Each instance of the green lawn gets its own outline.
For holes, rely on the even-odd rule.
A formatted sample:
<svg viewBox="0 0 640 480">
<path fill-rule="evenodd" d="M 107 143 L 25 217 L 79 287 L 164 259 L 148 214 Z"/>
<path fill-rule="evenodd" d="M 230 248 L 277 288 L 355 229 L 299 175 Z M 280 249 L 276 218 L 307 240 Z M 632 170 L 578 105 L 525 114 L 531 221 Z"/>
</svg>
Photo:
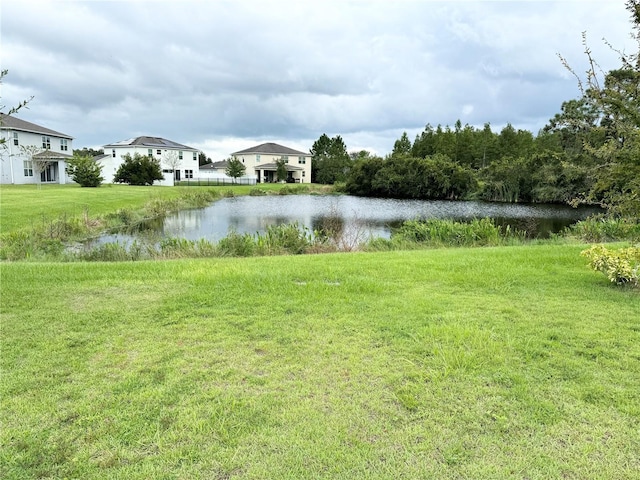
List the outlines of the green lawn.
<svg viewBox="0 0 640 480">
<path fill-rule="evenodd" d="M 57 478 L 107 479 L 268 478 L 417 478 L 636 479 L 640 468 L 640 298 L 637 290 L 615 288 L 601 274 L 588 270 L 579 245 L 540 245 L 512 247 L 234 259 L 215 259 L 125 263 L 1 263 L 0 477 L 4 479 Z"/>
<path fill-rule="evenodd" d="M 223 192 L 231 190 L 238 194 L 247 194 L 253 186 L 192 187 L 135 186 L 106 184 L 96 188 L 84 188 L 75 185 L 42 185 L 40 189 L 35 185 L 0 185 L 0 234 L 19 229 L 37 226 L 42 223 L 58 219 L 62 216 L 79 217 L 86 215 L 93 218 L 125 208 L 130 209 L 139 209 L 153 199 L 174 199 L 188 192 L 200 189 L 216 190 Z M 276 184 L 258 186 L 267 189 L 278 189 L 283 186 Z"/>
</svg>

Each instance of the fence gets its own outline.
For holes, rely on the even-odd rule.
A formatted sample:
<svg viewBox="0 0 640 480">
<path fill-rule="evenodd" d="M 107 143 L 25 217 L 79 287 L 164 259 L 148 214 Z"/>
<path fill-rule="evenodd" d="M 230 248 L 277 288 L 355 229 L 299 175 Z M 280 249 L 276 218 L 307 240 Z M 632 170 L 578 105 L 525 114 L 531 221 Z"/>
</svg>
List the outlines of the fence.
<svg viewBox="0 0 640 480">
<path fill-rule="evenodd" d="M 198 178 L 196 179 L 187 179 L 173 182 L 175 186 L 221 186 L 244 185 L 256 185 L 256 178 L 240 178 L 236 179 L 228 178 Z"/>
</svg>

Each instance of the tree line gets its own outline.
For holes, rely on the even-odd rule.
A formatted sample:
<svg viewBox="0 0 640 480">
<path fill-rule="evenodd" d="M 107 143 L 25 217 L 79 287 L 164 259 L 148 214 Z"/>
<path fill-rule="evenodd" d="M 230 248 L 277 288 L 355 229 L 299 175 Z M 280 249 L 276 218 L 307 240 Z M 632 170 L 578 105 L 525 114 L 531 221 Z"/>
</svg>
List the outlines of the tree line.
<svg viewBox="0 0 640 480">
<path fill-rule="evenodd" d="M 324 134 L 314 143 L 312 149 L 312 180 L 319 183 L 344 183 L 347 193 L 366 196 L 422 199 L 477 199 L 508 202 L 585 203 L 602 205 L 619 214 L 640 217 L 640 54 L 640 0 L 628 0 L 625 5 L 631 16 L 632 36 L 638 43 L 638 51 L 630 55 L 616 50 L 620 57 L 620 68 L 601 74 L 584 38 L 585 53 L 592 67 L 584 80 L 572 70 L 568 62 L 560 57 L 566 68 L 577 77 L 581 97 L 563 102 L 559 111 L 536 135 L 508 124 L 498 132 L 494 132 L 488 122 L 481 129 L 457 121 L 453 127 L 427 124 L 423 131 L 411 142 L 406 132 L 395 142 L 392 152 L 384 157 L 372 155 L 367 152 L 349 153 L 340 135 L 331 138 Z"/>
</svg>

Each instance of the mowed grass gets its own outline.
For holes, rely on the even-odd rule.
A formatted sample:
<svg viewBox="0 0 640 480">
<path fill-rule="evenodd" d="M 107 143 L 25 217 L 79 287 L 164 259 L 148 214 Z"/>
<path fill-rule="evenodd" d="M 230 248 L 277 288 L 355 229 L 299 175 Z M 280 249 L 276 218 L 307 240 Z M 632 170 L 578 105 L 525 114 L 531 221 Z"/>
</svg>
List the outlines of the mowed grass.
<svg viewBox="0 0 640 480">
<path fill-rule="evenodd" d="M 540 245 L 512 247 L 234 259 L 215 259 L 102 264 L 0 263 L 2 302 L 0 476 L 4 479 L 49 478 L 115 479 L 242 478 L 419 478 L 636 479 L 640 470 L 640 299 L 637 290 L 614 287 L 601 275 L 588 269 L 577 245 Z"/>
</svg>

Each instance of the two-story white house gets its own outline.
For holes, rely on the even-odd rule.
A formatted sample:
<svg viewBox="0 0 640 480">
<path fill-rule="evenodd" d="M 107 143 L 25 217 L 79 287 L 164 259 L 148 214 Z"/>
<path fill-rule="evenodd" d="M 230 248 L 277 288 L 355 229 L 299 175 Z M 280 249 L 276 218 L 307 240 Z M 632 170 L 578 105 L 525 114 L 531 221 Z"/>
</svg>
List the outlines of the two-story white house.
<svg viewBox="0 0 640 480">
<path fill-rule="evenodd" d="M 244 163 L 247 176 L 251 175 L 255 175 L 257 183 L 267 183 L 276 181 L 277 160 L 284 159 L 286 163 L 287 174 L 289 182 L 301 183 L 311 183 L 311 154 L 303 152 L 284 146 L 274 143 L 264 143 L 256 146 L 232 153 L 231 155 Z"/>
<path fill-rule="evenodd" d="M 63 184 L 73 182 L 66 173 L 66 161 L 72 157 L 72 145 L 73 137 L 6 114 L 0 113 L 0 138 L 4 139 L 4 143 L 0 148 L 0 183 L 7 184 L 56 183 Z"/>
<path fill-rule="evenodd" d="M 197 178 L 199 177 L 199 164 L 198 160 L 199 150 L 159 137 L 142 136 L 109 144 L 104 146 L 104 155 L 95 159 L 103 166 L 102 172 L 105 182 L 113 182 L 114 175 L 119 167 L 124 161 L 122 157 L 128 154 L 132 157 L 137 153 L 144 156 L 148 156 L 160 161 L 165 179 L 159 183 L 166 185 L 173 185 L 175 181 Z"/>
</svg>

